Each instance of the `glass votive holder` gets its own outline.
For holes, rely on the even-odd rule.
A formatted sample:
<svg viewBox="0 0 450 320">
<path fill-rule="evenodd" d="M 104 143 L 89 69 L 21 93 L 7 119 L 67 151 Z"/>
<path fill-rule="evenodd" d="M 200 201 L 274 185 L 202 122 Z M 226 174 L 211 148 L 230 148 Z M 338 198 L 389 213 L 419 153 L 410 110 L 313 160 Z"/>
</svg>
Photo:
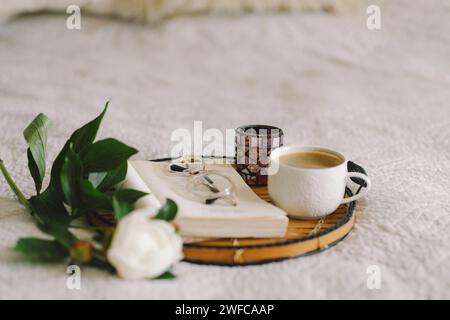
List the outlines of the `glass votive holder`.
<svg viewBox="0 0 450 320">
<path fill-rule="evenodd" d="M 282 129 L 273 126 L 265 125 L 249 125 L 245 126 L 242 126 L 236 129 L 235 148 L 235 155 L 236 169 L 249 186 L 263 186 L 267 185 L 268 176 L 268 169 L 271 152 L 277 148 L 283 146 L 283 140 L 284 134 Z"/>
</svg>

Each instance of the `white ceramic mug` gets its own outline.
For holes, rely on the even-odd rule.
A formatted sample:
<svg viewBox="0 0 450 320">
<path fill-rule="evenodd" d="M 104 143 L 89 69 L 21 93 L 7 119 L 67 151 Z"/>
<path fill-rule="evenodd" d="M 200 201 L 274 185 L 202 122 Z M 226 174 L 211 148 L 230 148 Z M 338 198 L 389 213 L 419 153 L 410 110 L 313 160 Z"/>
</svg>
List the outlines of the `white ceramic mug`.
<svg viewBox="0 0 450 320">
<path fill-rule="evenodd" d="M 277 149 L 272 152 L 268 181 L 269 194 L 276 205 L 287 212 L 292 217 L 302 219 L 315 219 L 320 218 L 332 213 L 342 204 L 348 203 L 359 199 L 365 196 L 369 191 L 371 187 L 371 182 L 368 176 L 361 173 L 347 171 L 347 165 L 348 159 L 340 153 L 329 149 L 317 147 L 286 146 Z M 324 168 L 302 168 L 289 165 L 280 160 L 280 156 L 298 152 L 319 152 L 329 154 L 342 160 L 337 166 Z M 358 178 L 362 179 L 366 182 L 367 186 L 363 191 L 358 194 L 344 199 L 345 193 L 347 178 Z"/>
</svg>

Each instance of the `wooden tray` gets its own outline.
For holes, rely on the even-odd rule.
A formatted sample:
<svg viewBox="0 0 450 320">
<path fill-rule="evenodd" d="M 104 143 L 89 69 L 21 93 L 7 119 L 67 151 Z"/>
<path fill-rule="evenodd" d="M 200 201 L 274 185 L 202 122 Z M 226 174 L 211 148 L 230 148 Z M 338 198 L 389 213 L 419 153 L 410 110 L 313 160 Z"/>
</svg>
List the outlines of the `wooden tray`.
<svg viewBox="0 0 450 320">
<path fill-rule="evenodd" d="M 282 238 L 244 239 L 219 239 L 184 244 L 184 253 L 185 261 L 198 264 L 203 264 L 229 266 L 237 266 L 263 264 L 320 252 L 338 243 L 351 231 L 355 221 L 354 212 L 355 202 L 340 206 L 333 214 L 322 219 L 316 220 L 302 220 L 290 219 L 286 236 Z M 94 225 L 104 225 L 111 226 L 115 224 L 114 217 L 111 213 L 98 213 L 88 219 Z M 267 202 L 271 202 L 267 187 L 252 187 L 253 191 Z M 347 196 L 353 196 L 352 191 L 347 187 L 346 192 Z M 171 160 L 167 159 L 151 160 L 160 162 Z"/>
<path fill-rule="evenodd" d="M 342 205 L 332 214 L 320 220 L 312 220 L 304 221 L 290 218 L 287 235 L 283 238 L 251 239 L 225 239 L 204 241 L 195 243 L 184 244 L 184 250 L 185 261 L 198 264 L 207 264 L 229 266 L 236 266 L 262 264 L 301 256 L 314 253 L 320 252 L 334 245 L 346 237 L 353 227 L 355 219 L 354 214 L 355 202 L 346 205 Z M 264 200 L 271 202 L 268 192 L 267 187 L 253 187 L 252 189 Z M 347 189 L 347 195 L 352 196 L 351 190 Z"/>
</svg>

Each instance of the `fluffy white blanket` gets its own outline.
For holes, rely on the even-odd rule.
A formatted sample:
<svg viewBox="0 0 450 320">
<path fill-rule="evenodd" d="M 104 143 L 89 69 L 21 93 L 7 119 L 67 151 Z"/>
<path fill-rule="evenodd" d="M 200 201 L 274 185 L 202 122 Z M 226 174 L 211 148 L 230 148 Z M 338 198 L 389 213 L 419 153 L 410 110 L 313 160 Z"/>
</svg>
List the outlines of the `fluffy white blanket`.
<svg viewBox="0 0 450 320">
<path fill-rule="evenodd" d="M 179 18 L 155 27 L 85 17 L 80 32 L 65 29 L 65 17 L 56 15 L 22 18 L 0 27 L 0 154 L 21 186 L 31 195 L 33 184 L 26 167 L 25 144 L 21 135 L 22 128 L 39 112 L 45 112 L 54 121 L 49 140 L 49 159 L 53 159 L 72 130 L 98 113 L 107 99 L 112 98 L 111 107 L 100 136 L 115 136 L 139 148 L 141 159 L 168 155 L 170 134 L 176 128 L 192 128 L 194 120 L 203 120 L 205 128 L 231 128 L 250 123 L 268 123 L 284 127 L 288 144 L 325 145 L 341 150 L 366 167 L 375 185 L 369 197 L 357 204 L 357 226 L 342 243 L 320 254 L 262 266 L 239 268 L 225 268 L 181 263 L 174 268 L 179 277 L 173 281 L 125 282 L 97 270 L 83 269 L 81 291 L 71 291 L 66 288 L 65 266 L 27 264 L 10 249 L 19 237 L 38 233 L 25 211 L 18 207 L 4 181 L 0 178 L 0 298 L 154 298 L 219 299 L 238 298 L 450 298 L 450 198 L 449 194 L 450 162 L 450 11 L 447 0 L 416 0 L 413 5 L 408 0 L 397 0 L 382 5 L 382 31 L 368 31 L 365 8 L 357 15 L 286 14 L 282 15 L 250 15 L 239 17 L 208 16 Z M 377 265 L 381 272 L 381 290 L 371 290 L 366 286 L 368 266 Z"/>
</svg>

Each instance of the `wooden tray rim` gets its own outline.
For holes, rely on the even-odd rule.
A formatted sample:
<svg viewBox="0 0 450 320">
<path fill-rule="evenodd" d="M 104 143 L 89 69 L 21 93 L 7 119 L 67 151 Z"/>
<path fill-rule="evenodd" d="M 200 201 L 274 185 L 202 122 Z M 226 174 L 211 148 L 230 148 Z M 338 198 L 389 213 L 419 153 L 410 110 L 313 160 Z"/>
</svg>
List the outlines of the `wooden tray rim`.
<svg viewBox="0 0 450 320">
<path fill-rule="evenodd" d="M 319 248 L 315 250 L 304 253 L 300 253 L 293 256 L 283 257 L 272 259 L 266 259 L 256 260 L 248 262 L 238 263 L 231 263 L 211 261 L 190 259 L 185 257 L 182 261 L 188 263 L 199 265 L 209 266 L 226 267 L 242 267 L 263 265 L 280 262 L 287 260 L 295 259 L 309 256 L 317 254 L 332 248 L 338 244 L 342 241 L 348 236 L 349 232 L 348 232 L 344 236 L 337 240 L 329 244 L 323 248 Z M 203 250 L 201 249 L 195 249 L 198 250 Z M 237 246 L 233 248 L 238 248 Z"/>
</svg>

